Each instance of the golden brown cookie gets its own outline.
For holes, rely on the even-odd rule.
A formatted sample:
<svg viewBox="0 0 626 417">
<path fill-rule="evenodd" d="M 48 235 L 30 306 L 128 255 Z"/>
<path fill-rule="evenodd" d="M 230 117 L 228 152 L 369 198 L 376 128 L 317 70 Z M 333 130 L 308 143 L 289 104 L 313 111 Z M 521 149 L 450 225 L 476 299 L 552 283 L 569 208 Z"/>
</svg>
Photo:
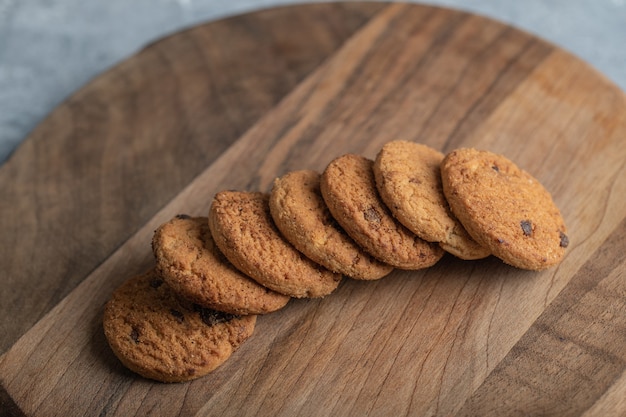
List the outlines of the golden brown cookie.
<svg viewBox="0 0 626 417">
<path fill-rule="evenodd" d="M 331 272 L 303 255 L 282 237 L 271 217 L 267 193 L 254 192 L 223 191 L 215 195 L 209 214 L 209 223 L 212 235 L 217 245 L 231 263 L 244 273 L 254 279 L 260 284 L 273 290 L 296 298 L 311 297 L 323 297 L 336 289 L 341 279 L 341 275 Z"/>
<path fill-rule="evenodd" d="M 535 270 L 544 269 L 559 263 L 562 259 L 569 243 L 563 218 L 547 190 L 534 178 L 503 156 L 486 151 L 471 149 L 458 149 L 445 156 L 441 166 L 443 190 L 453 212 L 473 238 L 505 262 L 519 268 Z"/>
<path fill-rule="evenodd" d="M 392 271 L 393 267 L 379 261 L 360 248 L 333 219 L 321 195 L 320 188 L 320 173 L 309 170 L 291 172 L 275 180 L 273 186 L 269 201 L 270 211 L 276 225 L 284 237 L 300 251 L 314 261 L 332 271 L 337 272 L 356 279 L 371 280 L 381 278 Z"/>
<path fill-rule="evenodd" d="M 445 242 L 439 242 L 439 245 L 447 252 L 461 259 L 468 260 L 473 260 L 482 259 L 492 254 L 487 248 L 480 245 L 472 238 L 459 221 L 455 218 L 456 223 L 454 227 L 450 232 Z"/>
<path fill-rule="evenodd" d="M 147 378 L 165 382 L 178 382 L 190 380 L 203 376 L 216 368 L 228 359 L 232 354 L 253 333 L 257 315 L 236 316 L 197 306 L 181 299 L 167 286 L 154 269 L 129 279 L 116 290 L 104 308 L 103 323 L 104 333 L 114 353 L 127 368 Z"/>
<path fill-rule="evenodd" d="M 285 306 L 290 297 L 268 289 L 237 270 L 222 254 L 214 243 L 206 217 L 191 217 L 182 215 L 174 218 L 160 226 L 154 233 L 152 244 L 158 271 L 169 286 L 179 294 L 193 302 L 216 310 L 239 315 L 252 314 L 263 314 L 275 311 Z"/>
<path fill-rule="evenodd" d="M 424 241 L 395 220 L 379 196 L 376 188 L 372 161 L 361 156 L 348 154 L 332 160 L 322 175 L 320 186 L 323 197 L 332 215 L 348 234 L 353 239 L 364 249 L 383 262 L 402 269 L 419 269 L 432 266 L 443 256 L 443 251 L 437 244 Z"/>
<path fill-rule="evenodd" d="M 489 256 L 490 252 L 472 239 L 451 212 L 442 190 L 440 167 L 444 154 L 426 145 L 405 141 L 397 140 L 386 143 L 379 152 L 374 163 L 374 171 L 377 188 L 382 199 L 397 220 L 424 240 L 431 242 L 439 242 L 443 249 L 462 259 L 479 259 Z"/>
</svg>

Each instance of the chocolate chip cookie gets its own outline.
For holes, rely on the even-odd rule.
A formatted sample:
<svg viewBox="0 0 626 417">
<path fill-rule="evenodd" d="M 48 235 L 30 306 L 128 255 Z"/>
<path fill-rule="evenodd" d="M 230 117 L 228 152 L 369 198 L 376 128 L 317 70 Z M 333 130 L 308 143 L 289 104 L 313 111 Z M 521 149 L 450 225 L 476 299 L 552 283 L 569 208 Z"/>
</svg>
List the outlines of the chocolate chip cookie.
<svg viewBox="0 0 626 417">
<path fill-rule="evenodd" d="M 558 264 L 563 259 L 569 241 L 563 217 L 553 201 L 551 196 L 539 181 L 505 157 L 488 151 L 465 148 L 453 151 L 444 158 L 441 167 L 443 189 L 452 211 L 475 240 L 505 262 L 515 267 L 532 270 L 542 270 Z"/>
<path fill-rule="evenodd" d="M 379 261 L 360 248 L 345 232 L 332 217 L 322 197 L 320 189 L 320 173 L 309 170 L 302 170 L 288 173 L 274 181 L 269 203 L 272 216 L 276 225 L 284 237 L 300 251 L 314 261 L 331 270 L 355 279 L 370 280 L 379 279 L 392 271 L 393 267 Z"/>
<path fill-rule="evenodd" d="M 275 311 L 285 306 L 291 297 L 271 290 L 261 285 L 235 268 L 218 249 L 211 235 L 207 217 L 191 217 L 182 215 L 174 218 L 160 226 L 155 232 L 152 241 L 152 245 L 158 271 L 172 289 L 187 299 L 200 305 L 233 314 L 263 314 Z"/>
<path fill-rule="evenodd" d="M 358 155 L 347 154 L 333 160 L 326 168 L 321 178 L 320 186 L 322 195 L 332 215 L 353 240 L 365 250 L 384 263 L 403 269 L 419 269 L 431 266 L 441 258 L 444 252 L 437 244 L 424 241 L 395 219 L 381 199 L 377 190 L 373 170 L 373 161 Z"/>
<path fill-rule="evenodd" d="M 377 187 L 382 199 L 397 220 L 424 240 L 431 242 L 438 242 L 445 250 L 462 259 L 477 259 L 489 256 L 490 252 L 472 239 L 450 210 L 442 189 L 440 167 L 444 154 L 426 145 L 399 140 L 386 143 L 379 152 L 374 163 L 374 171 Z"/>
<path fill-rule="evenodd" d="M 116 290 L 104 308 L 103 321 L 104 333 L 113 352 L 126 367 L 144 377 L 164 382 L 178 382 L 191 380 L 207 374 L 225 362 L 254 331 L 257 315 L 237 316 L 201 307 L 180 298 L 165 283 L 154 269 L 143 274 L 130 278 Z"/>
<path fill-rule="evenodd" d="M 223 191 L 216 194 L 210 208 L 209 223 L 212 235 L 218 247 L 234 266 L 260 284 L 277 292 L 297 298 L 322 297 L 329 294 L 337 288 L 341 279 L 341 275 L 330 271 L 306 257 L 287 241 L 281 234 L 274 223 L 270 213 L 268 194 L 256 192 Z"/>
</svg>

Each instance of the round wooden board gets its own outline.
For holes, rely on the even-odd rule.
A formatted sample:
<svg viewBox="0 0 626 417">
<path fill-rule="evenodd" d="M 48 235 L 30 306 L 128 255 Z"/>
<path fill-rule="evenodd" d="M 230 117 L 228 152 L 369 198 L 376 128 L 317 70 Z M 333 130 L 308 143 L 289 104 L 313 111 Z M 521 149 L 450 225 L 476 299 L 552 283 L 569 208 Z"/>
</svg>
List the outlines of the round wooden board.
<svg viewBox="0 0 626 417">
<path fill-rule="evenodd" d="M 351 2 L 278 8 L 208 23 L 162 39 L 91 82 L 53 111 L 0 170 L 0 241 L 4 288 L 0 294 L 1 337 L 0 398 L 5 413 L 33 415 L 238 415 L 602 415 L 625 413 L 626 377 L 626 284 L 624 278 L 626 235 L 626 101 L 623 93 L 589 66 L 556 47 L 509 26 L 471 14 L 420 5 Z M 399 138 L 422 142 L 446 152 L 465 145 L 502 153 L 536 176 L 551 191 L 566 220 L 572 244 L 562 265 L 539 273 L 516 270 L 494 259 L 466 263 L 448 256 L 432 269 L 415 272 L 397 271 L 377 282 L 344 281 L 337 292 L 321 300 L 293 300 L 284 310 L 259 318 L 256 334 L 226 364 L 208 376 L 190 383 L 166 385 L 143 380 L 123 369 L 107 347 L 100 325 L 101 310 L 112 290 L 128 276 L 151 266 L 150 237 L 155 227 L 177 213 L 206 214 L 213 194 L 222 189 L 267 190 L 275 176 L 303 167 L 322 170 L 331 159 L 349 151 L 373 157 L 386 141 Z"/>
</svg>

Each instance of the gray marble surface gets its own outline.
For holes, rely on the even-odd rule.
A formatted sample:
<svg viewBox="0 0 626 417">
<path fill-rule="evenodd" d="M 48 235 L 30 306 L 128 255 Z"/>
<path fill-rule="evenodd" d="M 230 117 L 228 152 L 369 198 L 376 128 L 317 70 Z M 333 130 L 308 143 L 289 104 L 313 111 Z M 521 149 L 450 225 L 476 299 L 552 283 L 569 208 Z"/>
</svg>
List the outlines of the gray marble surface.
<svg viewBox="0 0 626 417">
<path fill-rule="evenodd" d="M 0 163 L 6 161 L 14 150 L 36 125 L 63 100 L 100 73 L 130 56 L 148 43 L 189 26 L 224 17 L 279 5 L 305 3 L 299 0 L 86 0 L 0 0 Z M 533 33 L 575 54 L 595 67 L 626 91 L 626 0 L 431 0 L 427 4 L 447 6 L 470 11 L 497 19 Z"/>
</svg>

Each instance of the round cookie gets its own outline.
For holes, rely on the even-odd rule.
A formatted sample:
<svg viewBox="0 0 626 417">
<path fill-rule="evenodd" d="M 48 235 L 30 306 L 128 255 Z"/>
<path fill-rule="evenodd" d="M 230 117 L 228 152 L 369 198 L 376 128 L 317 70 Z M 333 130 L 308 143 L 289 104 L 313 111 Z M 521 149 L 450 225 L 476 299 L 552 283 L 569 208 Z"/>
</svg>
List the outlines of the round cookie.
<svg viewBox="0 0 626 417">
<path fill-rule="evenodd" d="M 329 294 L 337 288 L 341 279 L 341 275 L 328 270 L 306 257 L 283 238 L 273 221 L 270 212 L 267 194 L 256 192 L 223 191 L 216 194 L 209 211 L 209 223 L 212 235 L 218 247 L 233 265 L 260 284 L 280 293 L 298 298 L 311 297 L 322 297 Z"/>
<path fill-rule="evenodd" d="M 179 382 L 195 379 L 209 373 L 227 360 L 232 354 L 253 332 L 256 322 L 256 315 L 236 316 L 200 307 L 179 298 L 164 282 L 154 269 L 129 279 L 116 289 L 104 308 L 103 323 L 104 333 L 113 352 L 126 367 L 144 377 L 164 382 Z"/>
<path fill-rule="evenodd" d="M 379 196 L 376 188 L 372 161 L 361 156 L 350 154 L 334 159 L 326 168 L 321 178 L 320 186 L 323 197 L 332 215 L 348 234 L 353 239 L 364 249 L 383 262 L 402 269 L 419 269 L 431 266 L 441 258 L 444 252 L 437 244 L 424 241 L 395 220 Z"/>
<path fill-rule="evenodd" d="M 332 217 L 321 195 L 320 186 L 320 173 L 309 170 L 291 172 L 275 180 L 273 186 L 269 202 L 271 215 L 276 225 L 284 237 L 301 252 L 314 261 L 332 271 L 337 272 L 352 278 L 366 280 L 378 279 L 388 274 L 393 270 L 392 266 L 382 263 L 361 249 L 337 224 Z"/>
<path fill-rule="evenodd" d="M 152 241 L 152 246 L 156 261 L 158 271 L 165 281 L 175 292 L 193 302 L 206 307 L 232 314 L 263 314 L 275 311 L 285 306 L 291 297 L 270 290 L 240 272 L 222 255 L 213 240 L 206 217 L 192 217 L 180 215 L 163 224 L 155 231 Z"/>
<path fill-rule="evenodd" d="M 519 268 L 534 270 L 541 270 L 557 264 L 562 260 L 569 242 L 563 218 L 547 190 L 534 178 L 503 156 L 486 151 L 471 149 L 458 149 L 445 156 L 441 166 L 443 190 L 453 212 L 473 238 L 506 263 Z"/>
<path fill-rule="evenodd" d="M 443 249 L 462 259 L 479 259 L 489 256 L 490 252 L 472 239 L 456 218 L 452 215 L 442 189 L 440 167 L 444 154 L 428 146 L 406 141 L 397 140 L 389 142 L 382 147 L 377 156 L 373 167 L 378 191 L 382 199 L 397 220 L 410 230 L 426 241 L 439 243 Z"/>
</svg>

